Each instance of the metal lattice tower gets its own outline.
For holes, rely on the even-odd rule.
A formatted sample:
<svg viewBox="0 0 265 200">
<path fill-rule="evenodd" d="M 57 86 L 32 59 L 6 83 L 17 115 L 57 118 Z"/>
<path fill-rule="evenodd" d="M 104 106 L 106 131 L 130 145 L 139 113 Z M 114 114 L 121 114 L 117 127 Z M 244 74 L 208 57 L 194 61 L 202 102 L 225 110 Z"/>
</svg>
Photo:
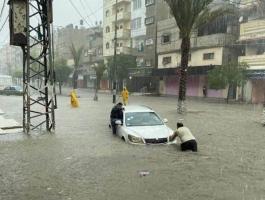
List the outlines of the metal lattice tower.
<svg viewBox="0 0 265 200">
<path fill-rule="evenodd" d="M 23 63 L 23 89 L 24 93 L 23 98 L 23 124 L 24 132 L 28 134 L 31 130 L 44 129 L 44 125 L 46 131 L 52 131 L 55 127 L 55 115 L 54 110 L 56 106 L 55 84 L 55 80 L 53 60 L 53 50 L 51 28 L 52 30 L 52 0 L 24 0 L 26 10 L 25 15 L 26 28 L 24 34 L 27 41 L 22 45 L 18 45 L 22 47 L 24 60 Z M 15 12 L 16 7 L 12 6 Z M 14 19 L 17 16 L 13 15 Z"/>
</svg>

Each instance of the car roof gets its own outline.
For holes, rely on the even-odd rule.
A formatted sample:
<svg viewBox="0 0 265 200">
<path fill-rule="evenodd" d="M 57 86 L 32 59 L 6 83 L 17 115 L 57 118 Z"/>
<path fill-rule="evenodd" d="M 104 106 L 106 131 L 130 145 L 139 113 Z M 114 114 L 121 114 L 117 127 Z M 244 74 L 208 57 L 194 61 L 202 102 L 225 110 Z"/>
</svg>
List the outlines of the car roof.
<svg viewBox="0 0 265 200">
<path fill-rule="evenodd" d="M 130 112 L 153 112 L 155 111 L 151 108 L 147 106 L 143 105 L 128 105 L 124 107 L 125 113 Z"/>
</svg>

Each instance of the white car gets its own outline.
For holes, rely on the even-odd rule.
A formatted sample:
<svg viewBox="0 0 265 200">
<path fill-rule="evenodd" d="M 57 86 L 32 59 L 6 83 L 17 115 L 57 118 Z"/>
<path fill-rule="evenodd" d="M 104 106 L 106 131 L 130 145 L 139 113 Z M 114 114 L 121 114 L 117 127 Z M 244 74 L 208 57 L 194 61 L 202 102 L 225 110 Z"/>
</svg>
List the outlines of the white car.
<svg viewBox="0 0 265 200">
<path fill-rule="evenodd" d="M 168 127 L 165 123 L 167 123 L 167 119 L 162 120 L 155 112 L 155 111 L 148 107 L 144 106 L 129 105 L 124 107 L 123 116 L 123 122 L 120 120 L 116 120 L 115 122 L 117 126 L 117 135 L 127 142 L 135 144 L 165 144 L 169 143 L 169 136 L 173 134 L 173 130 Z"/>
</svg>

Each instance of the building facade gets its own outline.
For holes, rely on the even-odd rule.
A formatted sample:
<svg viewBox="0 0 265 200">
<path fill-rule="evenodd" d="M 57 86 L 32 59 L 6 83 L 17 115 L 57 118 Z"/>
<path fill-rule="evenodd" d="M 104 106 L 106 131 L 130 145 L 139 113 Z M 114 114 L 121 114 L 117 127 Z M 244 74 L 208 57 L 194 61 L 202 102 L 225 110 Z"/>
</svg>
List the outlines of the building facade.
<svg viewBox="0 0 265 200">
<path fill-rule="evenodd" d="M 116 15 L 117 13 L 117 54 L 131 54 L 131 0 L 104 0 L 103 3 L 103 54 L 105 61 L 109 57 L 114 55 L 114 43 L 115 33 Z"/>
<path fill-rule="evenodd" d="M 207 87 L 207 96 L 217 98 L 225 98 L 227 94 L 227 89 L 221 90 L 211 90 L 208 86 L 208 71 L 214 68 L 233 60 L 237 60 L 237 49 L 232 46 L 237 41 L 237 32 L 238 28 L 236 24 L 236 18 L 227 16 L 223 16 L 208 24 L 194 31 L 191 37 L 191 49 L 189 59 L 189 63 L 187 85 L 187 96 L 198 97 L 203 97 L 203 88 Z M 178 95 L 180 73 L 181 51 L 181 41 L 178 28 L 174 18 L 171 17 L 158 23 L 157 45 L 158 63 L 158 68 L 155 72 L 155 75 L 159 76 L 159 93 L 163 95 Z M 236 98 L 236 88 L 233 88 L 230 98 Z"/>
<path fill-rule="evenodd" d="M 157 77 L 153 76 L 152 72 L 157 66 L 157 27 L 158 21 L 168 18 L 169 14 L 169 8 L 164 0 L 145 0 L 141 2 L 142 6 L 142 23 L 141 31 L 137 31 L 136 33 L 141 33 L 145 32 L 145 36 L 139 37 L 139 39 L 133 39 L 133 51 L 137 58 L 137 63 L 138 67 L 135 69 L 131 69 L 130 73 L 131 81 L 130 81 L 135 91 L 149 92 L 153 92 L 158 93 L 158 82 Z"/>
<path fill-rule="evenodd" d="M 144 48 L 145 41 L 146 37 L 146 25 L 145 27 L 146 11 L 145 0 L 132 0 L 131 7 L 131 29 L 132 49 L 132 54 L 136 56 L 137 67 L 145 67 Z"/>
<path fill-rule="evenodd" d="M 95 72 L 92 68 L 99 62 L 103 61 L 103 29 L 101 25 L 96 26 L 91 28 L 87 28 L 75 26 L 75 27 L 71 24 L 67 26 L 56 30 L 55 39 L 55 53 L 56 59 L 61 58 L 66 59 L 69 66 L 74 68 L 74 61 L 71 52 L 70 48 L 73 43 L 76 49 L 81 48 L 82 46 L 83 50 L 81 60 L 81 65 L 79 69 L 78 82 L 78 88 L 94 88 L 95 80 Z"/>
<path fill-rule="evenodd" d="M 242 95 L 247 102 L 258 103 L 265 103 L 265 4 L 263 1 L 251 2 L 247 1 L 243 1 L 241 8 L 242 14 L 240 21 L 240 34 L 239 41 L 242 47 L 241 52 L 241 56 L 238 58 L 239 62 L 244 62 L 249 65 L 248 74 L 248 79 L 247 83 L 242 91 Z"/>
</svg>

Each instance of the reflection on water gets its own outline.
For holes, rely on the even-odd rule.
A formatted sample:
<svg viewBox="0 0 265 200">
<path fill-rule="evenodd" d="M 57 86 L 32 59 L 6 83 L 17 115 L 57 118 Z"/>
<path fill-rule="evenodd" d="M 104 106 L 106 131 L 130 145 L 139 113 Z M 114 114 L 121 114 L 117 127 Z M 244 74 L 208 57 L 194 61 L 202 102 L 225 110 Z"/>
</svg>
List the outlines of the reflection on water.
<svg viewBox="0 0 265 200">
<path fill-rule="evenodd" d="M 112 136 L 111 131 L 108 127 L 109 113 L 112 106 L 111 101 L 111 96 L 99 95 L 99 101 L 95 102 L 89 97 L 80 98 L 80 109 L 74 109 L 70 107 L 68 98 L 59 98 L 59 108 L 56 113 L 57 125 L 55 134 L 32 133 L 30 137 L 21 133 L 0 135 L 0 199 L 9 200 L 17 199 L 21 200 L 42 199 L 56 200 L 60 199 L 93 200 L 132 200 L 137 199 L 156 200 L 180 200 L 197 199 L 201 200 L 214 199 L 231 199 L 235 200 L 250 199 L 264 199 L 265 189 L 264 177 L 265 153 L 264 148 L 257 149 L 264 144 L 264 128 L 252 122 L 257 113 L 247 107 L 232 106 L 191 102 L 189 106 L 191 110 L 204 112 L 191 112 L 184 116 L 185 123 L 192 131 L 198 141 L 199 153 L 189 153 L 180 152 L 179 145 L 130 145 L 125 143 L 119 138 Z M 169 127 L 174 128 L 175 122 L 179 117 L 173 109 L 176 104 L 175 99 L 163 98 L 131 97 L 130 102 L 145 104 L 152 106 L 161 116 L 169 119 Z M 8 115 L 19 121 L 20 112 L 13 114 L 18 108 L 11 108 L 12 112 Z M 16 98 L 9 97 L 13 105 L 19 105 Z M 148 172 L 148 176 L 139 176 L 139 172 Z"/>
</svg>

